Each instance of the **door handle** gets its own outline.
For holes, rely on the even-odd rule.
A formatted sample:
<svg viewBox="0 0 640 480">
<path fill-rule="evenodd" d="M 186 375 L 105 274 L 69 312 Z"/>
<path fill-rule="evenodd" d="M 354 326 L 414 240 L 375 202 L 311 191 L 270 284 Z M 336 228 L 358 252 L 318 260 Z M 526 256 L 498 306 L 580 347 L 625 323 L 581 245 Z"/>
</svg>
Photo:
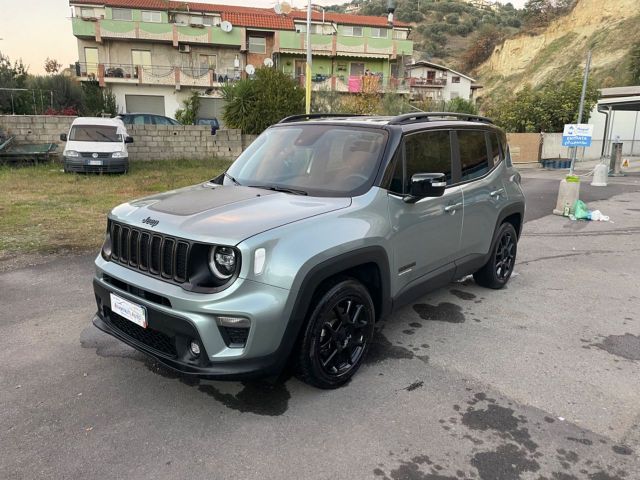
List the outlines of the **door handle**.
<svg viewBox="0 0 640 480">
<path fill-rule="evenodd" d="M 448 213 L 455 213 L 455 212 L 458 208 L 462 207 L 462 203 L 458 203 L 450 205 L 449 205 L 444 208 L 444 211 Z"/>
<path fill-rule="evenodd" d="M 491 197 L 495 197 L 501 195 L 503 192 L 504 194 L 504 188 L 500 188 L 500 189 L 493 191 L 490 194 Z"/>
</svg>

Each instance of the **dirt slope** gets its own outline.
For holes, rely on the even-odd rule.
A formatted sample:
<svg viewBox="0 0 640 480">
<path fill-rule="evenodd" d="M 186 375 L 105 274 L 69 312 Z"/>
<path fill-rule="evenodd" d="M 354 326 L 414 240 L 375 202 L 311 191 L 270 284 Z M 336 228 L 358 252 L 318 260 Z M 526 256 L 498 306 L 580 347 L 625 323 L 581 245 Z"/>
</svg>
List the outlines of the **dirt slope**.
<svg viewBox="0 0 640 480">
<path fill-rule="evenodd" d="M 594 77 L 602 86 L 617 86 L 626 84 L 629 78 L 627 71 L 628 54 L 632 44 L 640 39 L 640 0 L 579 0 L 574 9 L 567 15 L 554 21 L 545 29 L 535 33 L 525 34 L 506 40 L 503 45 L 497 47 L 489 60 L 479 67 L 477 74 L 485 88 L 483 95 L 488 95 L 497 89 L 518 90 L 528 83 L 535 86 L 551 78 L 562 78 L 583 64 L 589 47 L 593 52 L 593 69 Z"/>
</svg>

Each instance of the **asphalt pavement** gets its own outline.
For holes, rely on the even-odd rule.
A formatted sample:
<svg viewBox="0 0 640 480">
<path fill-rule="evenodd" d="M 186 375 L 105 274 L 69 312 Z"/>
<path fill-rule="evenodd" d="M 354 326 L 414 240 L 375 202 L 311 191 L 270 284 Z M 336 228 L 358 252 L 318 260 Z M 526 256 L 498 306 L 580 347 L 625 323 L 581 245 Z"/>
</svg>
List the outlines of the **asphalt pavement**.
<svg viewBox="0 0 640 480">
<path fill-rule="evenodd" d="M 507 288 L 499 291 L 484 290 L 467 279 L 432 293 L 380 324 L 366 364 L 348 386 L 334 391 L 320 391 L 291 378 L 276 383 L 199 381 L 179 376 L 94 328 L 90 322 L 95 308 L 91 284 L 93 256 L 53 257 L 44 264 L 0 272 L 0 479 L 360 479 L 603 480 L 640 479 L 640 290 L 637 273 L 640 267 L 640 176 L 617 179 L 602 190 L 583 182 L 582 199 L 612 218 L 613 223 L 577 222 L 551 215 L 561 172 L 522 171 L 528 203 L 524 236 L 520 240 L 516 272 Z"/>
</svg>

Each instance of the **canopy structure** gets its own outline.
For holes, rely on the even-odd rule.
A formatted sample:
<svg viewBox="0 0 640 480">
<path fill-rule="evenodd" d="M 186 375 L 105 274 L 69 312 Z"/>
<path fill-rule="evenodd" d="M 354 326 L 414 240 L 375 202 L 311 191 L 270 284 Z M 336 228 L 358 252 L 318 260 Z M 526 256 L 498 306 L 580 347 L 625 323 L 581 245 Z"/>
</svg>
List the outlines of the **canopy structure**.
<svg viewBox="0 0 640 480">
<path fill-rule="evenodd" d="M 624 87 L 618 87 L 601 89 L 601 97 L 597 105 L 597 111 L 605 115 L 606 117 L 601 156 L 604 157 L 607 153 L 608 146 L 611 144 L 611 136 L 614 129 L 615 116 L 612 116 L 612 112 L 622 111 L 625 112 L 640 112 L 640 86 L 628 86 Z M 638 115 L 636 115 L 633 138 L 635 139 L 638 124 Z"/>
</svg>

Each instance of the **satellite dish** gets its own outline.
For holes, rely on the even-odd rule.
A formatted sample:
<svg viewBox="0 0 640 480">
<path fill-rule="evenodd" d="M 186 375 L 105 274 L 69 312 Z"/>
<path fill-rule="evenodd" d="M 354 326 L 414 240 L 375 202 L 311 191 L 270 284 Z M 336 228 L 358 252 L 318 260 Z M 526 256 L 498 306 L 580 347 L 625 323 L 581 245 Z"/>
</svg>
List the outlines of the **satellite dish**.
<svg viewBox="0 0 640 480">
<path fill-rule="evenodd" d="M 283 13 L 282 6 L 280 3 L 276 3 L 274 6 L 274 12 L 279 15 Z"/>
<path fill-rule="evenodd" d="M 264 66 L 269 67 L 273 67 L 274 63 L 272 59 L 268 57 L 266 58 L 265 58 L 263 62 Z"/>
<path fill-rule="evenodd" d="M 249 75 L 253 75 L 255 72 L 255 67 L 251 64 L 247 64 L 245 68 L 245 72 Z"/>
<path fill-rule="evenodd" d="M 281 5 L 281 9 L 283 14 L 289 14 L 292 10 L 292 8 L 290 4 L 286 2 L 283 2 Z"/>
<path fill-rule="evenodd" d="M 227 33 L 231 32 L 233 28 L 232 24 L 228 21 L 223 21 L 220 26 L 222 30 L 222 31 Z"/>
</svg>

